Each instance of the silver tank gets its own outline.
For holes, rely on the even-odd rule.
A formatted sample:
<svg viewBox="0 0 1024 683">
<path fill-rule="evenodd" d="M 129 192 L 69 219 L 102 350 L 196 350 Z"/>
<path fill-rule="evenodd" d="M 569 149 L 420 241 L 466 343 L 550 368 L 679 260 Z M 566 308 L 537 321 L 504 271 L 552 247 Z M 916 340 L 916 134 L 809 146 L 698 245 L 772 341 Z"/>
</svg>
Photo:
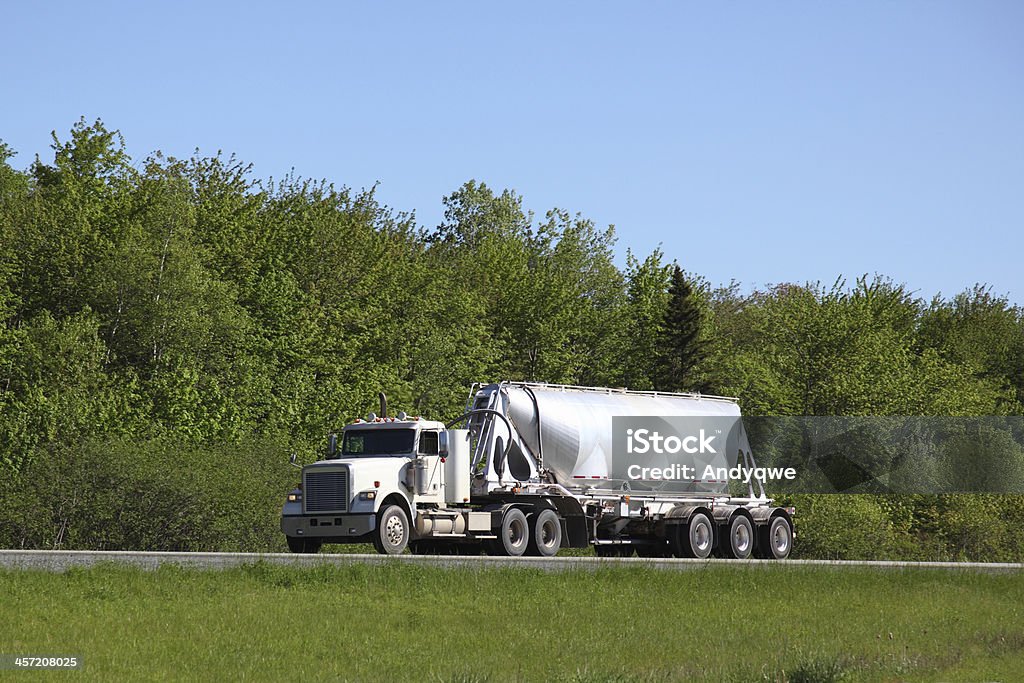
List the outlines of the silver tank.
<svg viewBox="0 0 1024 683">
<path fill-rule="evenodd" d="M 531 384 L 503 383 L 485 386 L 476 394 L 475 407 L 490 407 L 507 416 L 515 431 L 514 440 L 528 462 L 534 476 L 544 471 L 562 485 L 572 487 L 586 486 L 640 491 L 726 493 L 728 488 L 725 478 L 704 476 L 706 467 L 727 468 L 736 464 L 739 449 L 749 450 L 740 418 L 740 409 L 735 400 L 691 394 L 673 394 Z M 668 454 L 630 452 L 627 446 L 628 430 L 637 431 L 642 428 L 666 434 L 686 432 L 697 436 L 689 445 L 696 446 L 702 432 L 708 443 L 708 451 L 694 453 L 679 451 Z M 657 467 L 665 476 L 655 477 L 650 474 Z"/>
</svg>

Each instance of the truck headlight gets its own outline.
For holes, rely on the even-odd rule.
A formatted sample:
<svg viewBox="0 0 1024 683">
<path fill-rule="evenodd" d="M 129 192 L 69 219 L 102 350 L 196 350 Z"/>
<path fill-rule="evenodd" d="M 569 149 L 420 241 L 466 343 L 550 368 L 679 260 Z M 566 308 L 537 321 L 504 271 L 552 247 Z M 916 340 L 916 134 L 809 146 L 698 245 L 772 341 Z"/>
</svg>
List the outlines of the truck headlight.
<svg viewBox="0 0 1024 683">
<path fill-rule="evenodd" d="M 376 496 L 376 491 L 364 491 L 364 492 L 359 493 L 358 499 L 363 501 L 374 500 Z"/>
<path fill-rule="evenodd" d="M 302 492 L 292 492 L 287 495 L 287 502 L 302 502 Z"/>
</svg>

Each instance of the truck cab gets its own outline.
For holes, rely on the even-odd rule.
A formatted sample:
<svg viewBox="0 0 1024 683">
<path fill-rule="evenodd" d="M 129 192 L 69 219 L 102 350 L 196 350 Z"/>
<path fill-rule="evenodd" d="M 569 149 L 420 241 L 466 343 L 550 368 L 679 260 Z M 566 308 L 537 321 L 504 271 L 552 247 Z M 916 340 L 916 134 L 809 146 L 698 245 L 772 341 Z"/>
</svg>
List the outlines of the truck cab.
<svg viewBox="0 0 1024 683">
<path fill-rule="evenodd" d="M 453 434 L 465 434 L 465 430 L 446 430 L 443 423 L 407 416 L 402 412 L 396 417 L 378 417 L 372 414 L 345 427 L 340 439 L 331 436 L 325 459 L 302 467 L 301 482 L 286 498 L 280 524 L 292 552 L 316 553 L 323 543 L 374 543 L 378 551 L 389 554 L 403 550 L 414 535 L 418 508 L 442 506 L 447 502 L 468 502 L 468 473 L 458 477 L 454 472 L 455 465 L 465 469 L 468 452 L 468 444 L 457 444 L 455 461 L 448 466 Z M 458 479 L 466 480 L 463 487 L 458 486 Z"/>
<path fill-rule="evenodd" d="M 358 420 L 345 427 L 340 439 L 332 438 L 329 442 L 327 458 L 303 467 L 301 483 L 289 494 L 282 512 L 281 527 L 293 552 L 314 553 L 325 543 L 357 543 L 392 544 L 403 547 L 408 543 L 418 504 L 444 503 L 441 446 L 444 424 L 401 415 L 396 418 L 381 418 L 371 415 L 369 420 Z M 378 529 L 381 523 L 387 526 L 381 533 Z"/>
</svg>

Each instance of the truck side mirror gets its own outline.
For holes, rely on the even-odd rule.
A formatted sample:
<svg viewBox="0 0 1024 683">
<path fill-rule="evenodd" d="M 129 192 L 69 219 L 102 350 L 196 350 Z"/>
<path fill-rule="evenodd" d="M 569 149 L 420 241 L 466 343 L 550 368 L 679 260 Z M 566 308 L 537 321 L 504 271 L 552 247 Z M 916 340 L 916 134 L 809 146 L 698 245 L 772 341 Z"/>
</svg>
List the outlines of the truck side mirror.
<svg viewBox="0 0 1024 683">
<path fill-rule="evenodd" d="M 334 458 L 337 453 L 337 433 L 333 433 L 328 436 L 327 455 L 328 458 Z"/>
<path fill-rule="evenodd" d="M 442 430 L 439 434 L 438 455 L 446 458 L 449 453 L 449 434 L 447 430 Z"/>
</svg>

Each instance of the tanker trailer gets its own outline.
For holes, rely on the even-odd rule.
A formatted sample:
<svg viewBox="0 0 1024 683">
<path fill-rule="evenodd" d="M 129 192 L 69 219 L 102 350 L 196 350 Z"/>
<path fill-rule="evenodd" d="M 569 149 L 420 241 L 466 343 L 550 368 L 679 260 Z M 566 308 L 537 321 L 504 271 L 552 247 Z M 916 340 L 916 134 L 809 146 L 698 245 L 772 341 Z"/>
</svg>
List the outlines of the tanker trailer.
<svg viewBox="0 0 1024 683">
<path fill-rule="evenodd" d="M 538 496 L 555 507 L 564 527 L 585 521 L 588 541 L 599 555 L 707 557 L 713 552 L 732 558 L 760 557 L 782 559 L 790 554 L 793 539 L 792 510 L 772 506 L 761 481 L 747 476 L 743 495 L 732 494 L 728 473 L 754 472 L 755 466 L 736 399 L 716 396 L 507 382 L 473 386 L 466 419 L 474 442 L 472 492 L 475 501 L 500 501 L 506 506 Z M 581 511 L 566 515 L 567 498 L 577 501 Z M 565 536 L 578 537 L 567 527 Z"/>
</svg>

